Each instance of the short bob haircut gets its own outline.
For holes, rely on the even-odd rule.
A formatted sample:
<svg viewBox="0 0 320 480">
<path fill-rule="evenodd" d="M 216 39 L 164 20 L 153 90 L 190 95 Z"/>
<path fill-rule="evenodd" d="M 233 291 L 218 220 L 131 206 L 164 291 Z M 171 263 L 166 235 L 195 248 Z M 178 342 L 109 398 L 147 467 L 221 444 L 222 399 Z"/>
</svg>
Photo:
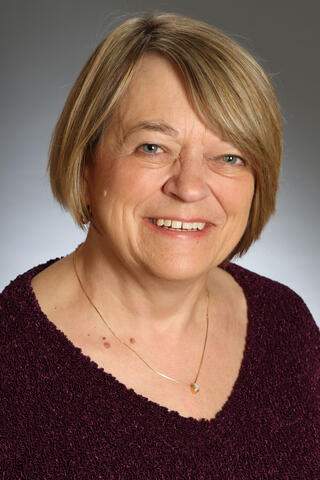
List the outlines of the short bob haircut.
<svg viewBox="0 0 320 480">
<path fill-rule="evenodd" d="M 85 64 L 68 97 L 55 129 L 51 143 L 48 168 L 50 172 L 51 188 L 56 199 L 64 208 L 69 210 L 77 224 L 82 228 L 90 219 L 90 212 L 85 202 L 83 181 L 84 167 L 122 99 L 140 60 L 148 52 L 157 52 L 172 62 L 182 74 L 187 94 L 193 107 L 204 123 L 224 140 L 232 144 L 242 152 L 252 170 L 255 180 L 255 191 L 246 229 L 238 244 L 228 258 L 245 253 L 253 242 L 258 239 L 263 228 L 274 211 L 279 176 L 282 145 L 282 122 L 278 102 L 270 81 L 262 69 L 250 54 L 233 40 L 205 23 L 175 14 L 162 13 L 126 20 L 102 41 Z"/>
</svg>

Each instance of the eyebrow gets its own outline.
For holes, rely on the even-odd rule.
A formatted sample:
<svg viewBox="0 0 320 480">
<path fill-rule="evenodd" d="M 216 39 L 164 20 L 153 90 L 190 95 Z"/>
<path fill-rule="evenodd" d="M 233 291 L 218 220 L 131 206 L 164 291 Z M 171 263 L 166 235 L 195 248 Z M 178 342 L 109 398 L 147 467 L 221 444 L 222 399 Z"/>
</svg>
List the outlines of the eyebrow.
<svg viewBox="0 0 320 480">
<path fill-rule="evenodd" d="M 121 142 L 123 145 L 131 135 L 140 130 L 145 130 L 156 131 L 172 137 L 176 137 L 179 132 L 175 129 L 163 122 L 159 121 L 143 121 L 134 125 L 127 130 L 124 135 Z"/>
</svg>

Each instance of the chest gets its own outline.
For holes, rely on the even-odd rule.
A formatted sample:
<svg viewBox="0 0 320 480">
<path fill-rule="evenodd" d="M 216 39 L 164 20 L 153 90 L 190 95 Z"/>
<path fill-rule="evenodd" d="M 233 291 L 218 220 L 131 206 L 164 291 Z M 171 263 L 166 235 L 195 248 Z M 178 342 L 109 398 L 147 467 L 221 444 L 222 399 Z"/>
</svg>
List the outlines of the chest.
<svg viewBox="0 0 320 480">
<path fill-rule="evenodd" d="M 175 342 L 168 343 L 165 337 L 144 339 L 145 335 L 138 337 L 135 331 L 128 331 L 120 338 L 126 342 L 127 347 L 118 341 L 98 317 L 84 298 L 82 303 L 76 299 L 76 295 L 65 296 L 66 288 L 62 288 L 64 276 L 61 277 L 61 283 L 37 277 L 33 280 L 33 287 L 42 310 L 50 321 L 62 332 L 75 347 L 80 348 L 83 354 L 87 356 L 108 374 L 112 375 L 115 379 L 129 389 L 157 404 L 177 412 L 184 417 L 212 419 L 221 410 L 231 395 L 240 370 L 245 348 L 248 322 L 247 315 L 247 306 L 243 295 L 239 288 L 222 283 L 221 292 L 231 292 L 225 299 L 221 293 L 221 301 L 216 300 L 220 297 L 216 294 L 210 310 L 208 337 L 200 372 L 199 369 L 204 343 L 205 326 L 201 323 L 182 338 L 178 337 Z M 197 394 L 191 394 L 190 385 L 195 380 L 201 389 Z M 55 304 L 52 300 L 53 283 L 61 286 L 55 292 Z M 178 381 L 171 381 L 157 374 L 154 369 Z M 219 283 L 215 282 L 213 292 L 219 291 Z M 118 315 L 112 314 L 110 319 L 116 319 Z"/>
<path fill-rule="evenodd" d="M 115 379 L 136 393 L 159 405 L 178 412 L 183 417 L 203 418 L 212 419 L 221 410 L 231 394 L 240 370 L 246 342 L 246 322 L 238 323 L 242 328 L 226 330 L 209 329 L 207 343 L 203 360 L 197 381 L 199 392 L 195 394 L 191 392 L 190 384 L 195 381 L 201 360 L 202 346 L 198 348 L 192 348 L 188 344 L 172 349 L 162 345 L 160 349 L 156 345 L 146 345 L 132 337 L 128 338 L 127 343 L 128 347 L 122 344 L 107 331 L 105 327 L 96 323 L 92 324 L 85 322 L 76 328 L 65 319 L 61 317 L 51 319 L 71 342 L 108 374 L 112 375 Z M 172 378 L 177 381 L 169 380 L 158 374 L 155 370 Z"/>
</svg>

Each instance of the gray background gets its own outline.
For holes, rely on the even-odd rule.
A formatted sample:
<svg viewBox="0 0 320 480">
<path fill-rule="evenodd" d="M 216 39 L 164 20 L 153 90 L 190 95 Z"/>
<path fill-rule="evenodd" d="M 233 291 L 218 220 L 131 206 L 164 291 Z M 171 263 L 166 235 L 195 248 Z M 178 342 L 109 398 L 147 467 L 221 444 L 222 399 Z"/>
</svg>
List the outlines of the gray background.
<svg viewBox="0 0 320 480">
<path fill-rule="evenodd" d="M 82 65 L 98 42 L 118 23 L 120 16 L 152 9 L 180 12 L 206 21 L 230 34 L 250 50 L 273 76 L 285 120 L 285 143 L 282 173 L 277 212 L 266 228 L 261 239 L 239 263 L 254 271 L 287 284 L 303 297 L 319 325 L 320 323 L 320 303 L 318 291 L 318 282 L 320 267 L 318 248 L 320 237 L 319 214 L 320 207 L 319 182 L 320 170 L 318 157 L 320 96 L 319 91 L 319 1 L 274 0 L 168 1 L 33 0 L 1 0 L 0 41 L 1 57 L 0 122 L 1 160 L 1 259 L 0 290 L 19 273 L 48 259 L 63 256 L 71 251 L 84 239 L 84 235 L 73 223 L 72 218 L 53 201 L 45 172 L 50 136 L 66 97 Z"/>
</svg>

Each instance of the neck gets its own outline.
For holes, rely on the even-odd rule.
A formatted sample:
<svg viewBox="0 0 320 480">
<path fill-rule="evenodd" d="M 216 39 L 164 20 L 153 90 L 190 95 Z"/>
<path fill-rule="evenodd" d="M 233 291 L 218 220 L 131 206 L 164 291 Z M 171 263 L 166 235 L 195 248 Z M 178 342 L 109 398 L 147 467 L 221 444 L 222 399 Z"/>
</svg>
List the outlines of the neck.
<svg viewBox="0 0 320 480">
<path fill-rule="evenodd" d="M 76 254 L 76 266 L 78 274 L 85 290 L 102 315 L 117 332 L 117 334 L 126 336 L 132 332 L 136 335 L 152 336 L 157 335 L 164 335 L 174 341 L 179 341 L 186 332 L 199 324 L 203 329 L 207 307 L 207 293 L 206 288 L 207 276 L 202 277 L 195 280 L 175 281 L 158 278 L 150 273 L 128 269 L 105 249 L 93 244 L 87 239 L 85 243 L 81 245 Z"/>
</svg>

